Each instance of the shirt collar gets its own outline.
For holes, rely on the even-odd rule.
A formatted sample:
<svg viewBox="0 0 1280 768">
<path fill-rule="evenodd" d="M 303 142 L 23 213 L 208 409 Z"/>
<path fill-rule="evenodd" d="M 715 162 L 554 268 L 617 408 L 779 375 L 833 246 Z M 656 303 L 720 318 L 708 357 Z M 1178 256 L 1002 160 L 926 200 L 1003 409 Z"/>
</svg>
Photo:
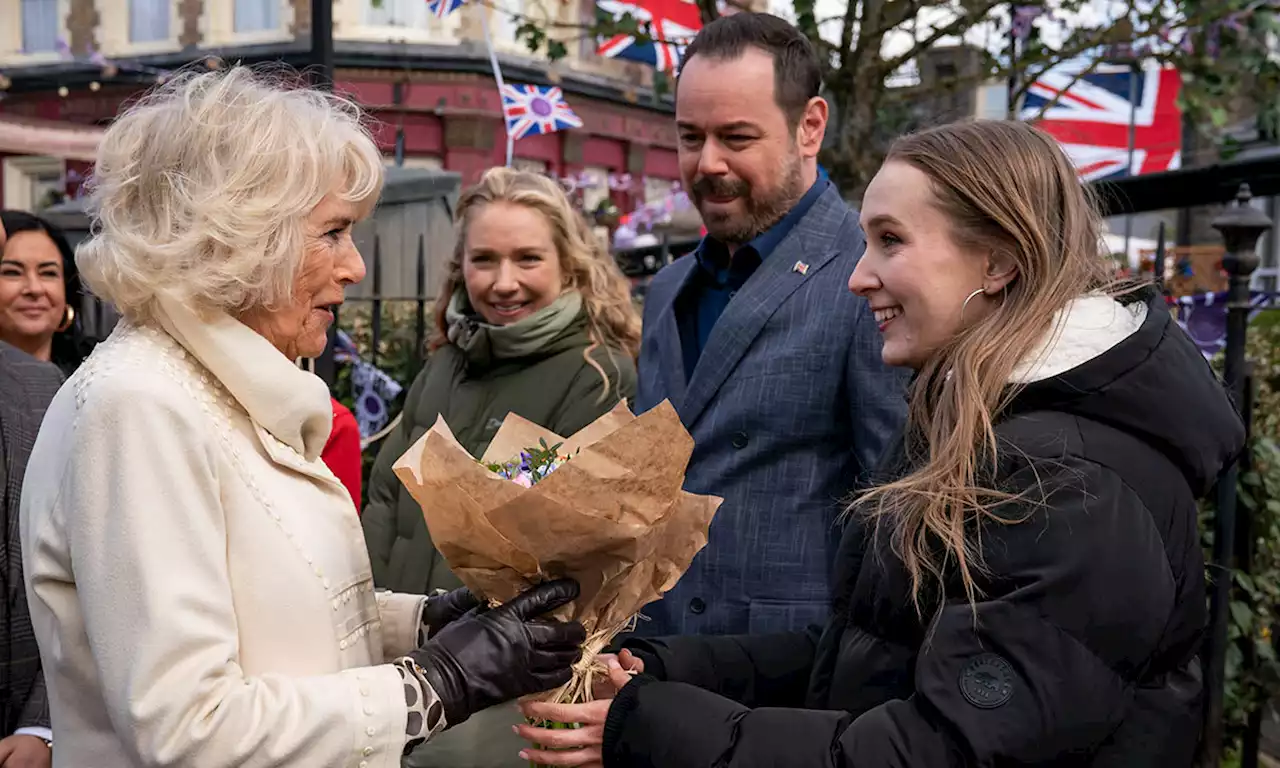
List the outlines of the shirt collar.
<svg viewBox="0 0 1280 768">
<path fill-rule="evenodd" d="M 781 219 L 766 231 L 758 235 L 739 249 L 739 254 L 750 248 L 750 253 L 762 261 L 774 250 L 796 225 L 808 212 L 830 184 L 829 178 L 824 169 L 819 166 L 817 179 L 796 205 Z M 699 246 L 695 255 L 700 266 L 713 276 L 719 275 L 725 269 L 719 265 L 724 263 L 725 245 L 707 234 Z"/>
</svg>

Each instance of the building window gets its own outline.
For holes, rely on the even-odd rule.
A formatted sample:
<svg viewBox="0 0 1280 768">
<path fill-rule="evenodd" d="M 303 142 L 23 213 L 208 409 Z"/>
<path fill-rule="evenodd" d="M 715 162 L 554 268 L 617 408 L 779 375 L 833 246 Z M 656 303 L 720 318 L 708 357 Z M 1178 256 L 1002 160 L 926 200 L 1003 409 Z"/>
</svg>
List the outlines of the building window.
<svg viewBox="0 0 1280 768">
<path fill-rule="evenodd" d="M 64 172 L 65 164 L 61 159 L 41 156 L 18 156 L 5 158 L 3 162 L 3 189 L 6 208 L 33 212 L 37 212 L 57 199 L 65 190 Z"/>
<path fill-rule="evenodd" d="M 599 206 L 610 199 L 610 194 L 608 182 L 609 170 L 603 167 L 589 166 L 582 171 L 579 190 L 581 190 L 584 210 L 591 213 Z"/>
<path fill-rule="evenodd" d="M 170 40 L 171 9 L 171 0 L 130 0 L 129 38 L 132 43 L 145 43 L 164 42 Z"/>
<path fill-rule="evenodd" d="M 58 14 L 58 0 L 21 0 L 22 52 L 26 54 L 54 52 L 57 48 L 58 29 L 59 25 Z"/>
<path fill-rule="evenodd" d="M 512 164 L 513 170 L 525 171 L 542 174 L 546 173 L 548 166 L 546 162 L 540 160 L 529 158 L 518 158 L 513 158 Z"/>
<path fill-rule="evenodd" d="M 366 26 L 385 27 L 404 27 L 421 28 L 427 26 L 429 13 L 426 0 L 382 0 L 376 8 L 372 0 L 364 0 L 365 22 Z"/>
<path fill-rule="evenodd" d="M 492 5 L 491 17 L 493 25 L 492 35 L 496 44 L 501 45 L 527 53 L 527 45 L 517 38 L 518 29 L 527 21 L 525 17 L 526 12 L 524 0 L 499 0 Z"/>
<path fill-rule="evenodd" d="M 235 0 L 234 11 L 234 32 L 239 33 L 262 32 L 277 31 L 281 25 L 281 9 L 279 0 Z"/>
<path fill-rule="evenodd" d="M 672 180 L 645 176 L 644 181 L 644 204 L 663 204 L 675 194 L 675 182 Z"/>
</svg>

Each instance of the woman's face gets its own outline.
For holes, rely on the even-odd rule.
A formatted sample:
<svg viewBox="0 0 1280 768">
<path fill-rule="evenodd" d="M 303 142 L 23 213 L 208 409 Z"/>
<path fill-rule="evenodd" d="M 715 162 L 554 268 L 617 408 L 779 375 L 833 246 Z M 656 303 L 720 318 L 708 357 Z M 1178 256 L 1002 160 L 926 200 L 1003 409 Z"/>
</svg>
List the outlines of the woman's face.
<svg viewBox="0 0 1280 768">
<path fill-rule="evenodd" d="M 42 344 L 51 339 L 66 317 L 66 299 L 62 258 L 57 246 L 47 233 L 40 231 L 22 231 L 11 236 L 3 246 L 0 257 L 0 338 L 28 349 L 33 341 Z"/>
<path fill-rule="evenodd" d="M 334 319 L 333 308 L 343 303 L 346 286 L 361 282 L 365 275 L 365 265 L 352 239 L 351 228 L 359 216 L 356 206 L 333 195 L 324 198 L 308 216 L 304 224 L 305 247 L 302 262 L 295 278 L 292 300 L 288 306 L 272 310 L 260 309 L 251 310 L 240 317 L 241 322 L 260 334 L 290 359 L 318 357 L 326 347 L 328 330 Z"/>
<path fill-rule="evenodd" d="M 486 323 L 493 325 L 507 325 L 518 321 L 553 303 L 562 292 L 564 279 L 550 224 L 542 214 L 529 207 L 502 202 L 494 202 L 473 210 L 467 231 L 462 269 L 470 304 Z"/>
<path fill-rule="evenodd" d="M 1012 277 L 992 268 L 989 254 L 965 249 L 954 241 L 950 222 L 937 205 L 931 181 L 925 173 L 906 163 L 891 160 L 882 167 L 866 190 L 860 219 L 869 244 L 849 280 L 849 290 L 868 300 L 883 336 L 882 359 L 887 365 L 920 369 L 933 353 L 958 333 L 962 326 L 976 321 L 991 311 L 992 299 Z M 987 292 L 973 297 L 965 307 L 966 297 L 979 288 Z"/>
</svg>

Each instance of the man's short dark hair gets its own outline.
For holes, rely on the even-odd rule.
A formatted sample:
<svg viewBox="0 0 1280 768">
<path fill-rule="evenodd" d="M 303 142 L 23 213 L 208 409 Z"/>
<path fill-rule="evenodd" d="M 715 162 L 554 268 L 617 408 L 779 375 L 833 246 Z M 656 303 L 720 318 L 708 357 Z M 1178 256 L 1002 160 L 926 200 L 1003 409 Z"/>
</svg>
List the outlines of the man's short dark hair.
<svg viewBox="0 0 1280 768">
<path fill-rule="evenodd" d="M 819 95 L 822 82 L 822 71 L 818 57 L 809 39 L 792 24 L 772 14 L 753 12 L 738 12 L 718 19 L 704 26 L 684 51 L 682 68 L 696 55 L 723 61 L 739 58 L 749 46 L 757 48 L 771 55 L 774 63 L 775 99 L 793 127 L 798 124 L 809 101 Z"/>
</svg>

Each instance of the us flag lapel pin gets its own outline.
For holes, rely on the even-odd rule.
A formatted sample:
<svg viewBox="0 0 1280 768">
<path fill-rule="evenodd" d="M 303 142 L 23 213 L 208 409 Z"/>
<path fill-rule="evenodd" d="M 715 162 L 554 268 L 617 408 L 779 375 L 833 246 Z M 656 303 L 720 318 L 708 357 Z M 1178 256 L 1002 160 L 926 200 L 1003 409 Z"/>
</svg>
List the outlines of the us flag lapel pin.
<svg viewBox="0 0 1280 768">
<path fill-rule="evenodd" d="M 803 276 L 806 275 L 809 268 L 808 264 L 802 261 L 797 261 L 792 268 L 794 272 L 798 273 Z"/>
</svg>

